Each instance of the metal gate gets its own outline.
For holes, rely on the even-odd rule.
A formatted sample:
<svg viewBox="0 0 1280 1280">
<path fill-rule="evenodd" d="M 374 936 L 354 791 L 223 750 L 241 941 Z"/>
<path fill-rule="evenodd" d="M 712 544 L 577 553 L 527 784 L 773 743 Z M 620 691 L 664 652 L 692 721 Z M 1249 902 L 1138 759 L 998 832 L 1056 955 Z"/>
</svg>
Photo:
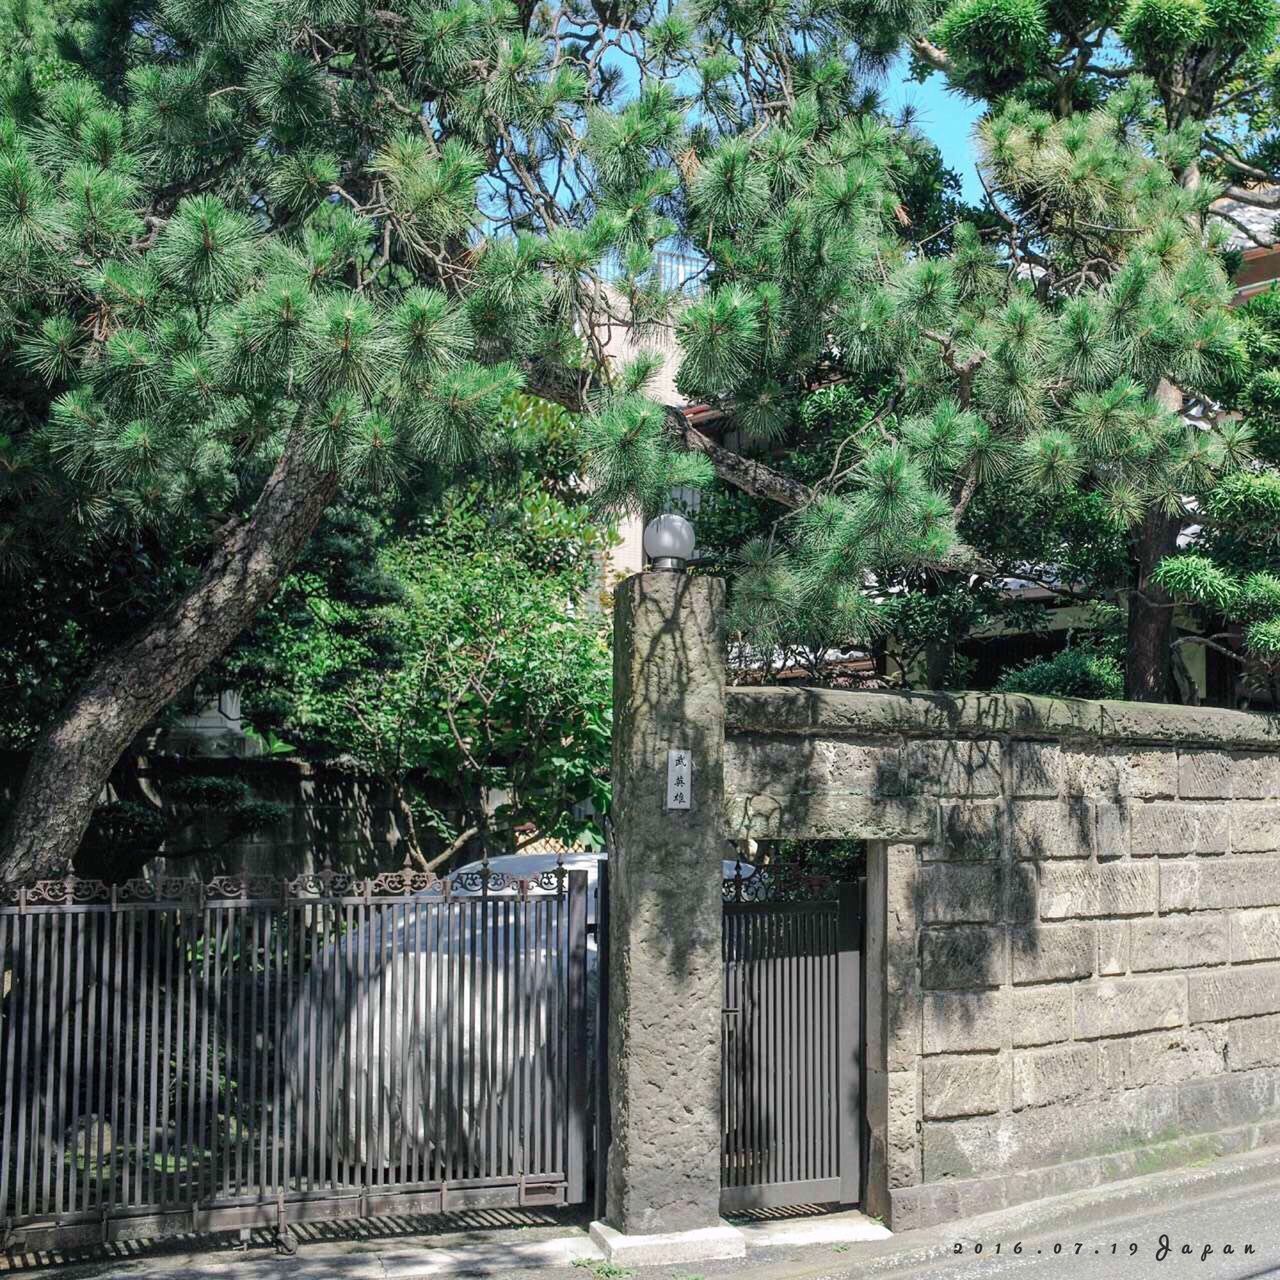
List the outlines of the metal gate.
<svg viewBox="0 0 1280 1280">
<path fill-rule="evenodd" d="M 287 1243 L 289 1222 L 483 1207 L 571 1204 L 584 1200 L 588 1113 L 587 876 L 557 869 L 532 885 L 485 872 L 446 881 L 405 872 L 363 880 L 329 874 L 290 881 L 134 882 L 116 887 L 72 879 L 0 891 L 0 997 L 0 1247 L 38 1249 L 79 1242 L 274 1225 Z"/>
<path fill-rule="evenodd" d="M 862 1126 L 861 1078 L 862 1010 L 861 991 L 862 881 L 839 886 L 838 893 L 821 901 L 770 901 L 767 877 L 727 880 L 723 930 L 724 992 L 722 1027 L 722 1213 L 805 1204 L 858 1203 L 861 1196 Z"/>
</svg>

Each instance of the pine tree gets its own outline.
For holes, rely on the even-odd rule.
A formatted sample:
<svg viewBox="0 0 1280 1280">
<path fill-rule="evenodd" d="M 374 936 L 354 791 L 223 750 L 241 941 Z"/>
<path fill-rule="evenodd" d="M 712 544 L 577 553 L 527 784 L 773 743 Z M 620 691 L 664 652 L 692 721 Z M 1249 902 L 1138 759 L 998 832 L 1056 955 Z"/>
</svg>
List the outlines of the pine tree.
<svg viewBox="0 0 1280 1280">
<path fill-rule="evenodd" d="M 1041 0 L 949 0 L 923 24 L 916 23 L 908 39 L 920 77 L 940 71 L 953 88 L 995 109 L 1015 96 L 1063 120 L 1090 110 L 1137 83 L 1149 85 L 1150 103 L 1165 131 L 1164 153 L 1178 181 L 1189 188 L 1208 180 L 1240 204 L 1280 212 L 1280 160 L 1274 92 L 1280 60 L 1280 9 L 1273 0 L 1130 0 L 1126 3 L 1047 5 Z M 1131 532 L 1126 696 L 1158 700 L 1168 697 L 1173 609 L 1157 568 L 1195 521 L 1153 509 Z M 1274 241 L 1219 206 L 1212 217 L 1226 221 L 1250 243 L 1270 244 Z M 1185 389 L 1171 383 L 1165 393 L 1172 403 Z"/>
<path fill-rule="evenodd" d="M 0 876 L 58 873 L 69 863 L 112 764 L 137 732 L 216 658 L 271 597 L 336 495 L 412 483 L 423 469 L 485 463 L 505 398 L 521 386 L 588 412 L 602 502 L 644 504 L 742 459 L 679 450 L 662 415 L 639 394 L 652 363 L 615 371 L 605 360 L 603 336 L 611 322 L 669 323 L 677 297 L 664 286 L 653 251 L 665 243 L 724 232 L 812 169 L 803 152 L 851 117 L 862 121 L 833 154 L 850 187 L 825 184 L 819 201 L 830 283 L 868 217 L 859 193 L 894 156 L 854 67 L 888 57 L 899 35 L 895 23 L 830 0 L 745 5 L 555 6 L 492 0 L 415 0 L 375 7 L 360 0 L 166 0 L 144 7 L 6 0 L 5 23 L 24 37 L 6 50 L 0 132 L 0 337 L 5 343 L 4 561 L 17 581 L 50 554 L 142 536 L 180 547 L 191 577 L 126 643 L 105 655 L 39 737 L 2 843 Z M 735 337 L 741 371 L 760 348 L 809 350 L 822 340 L 814 326 L 786 340 L 758 305 Z M 694 315 L 686 330 L 705 381 L 727 352 Z M 758 177 L 760 139 L 775 148 L 768 191 Z M 768 387 L 760 387 L 754 416 L 769 429 Z M 721 304 L 734 323 L 746 293 Z"/>
</svg>

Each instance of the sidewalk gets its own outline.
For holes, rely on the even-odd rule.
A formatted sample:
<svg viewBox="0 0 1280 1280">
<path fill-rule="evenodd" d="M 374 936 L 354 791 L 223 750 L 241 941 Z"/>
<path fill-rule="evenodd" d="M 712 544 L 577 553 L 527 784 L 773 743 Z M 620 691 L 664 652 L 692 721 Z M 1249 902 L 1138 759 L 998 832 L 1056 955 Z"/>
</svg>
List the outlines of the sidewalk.
<svg viewBox="0 0 1280 1280">
<path fill-rule="evenodd" d="M 150 1253 L 47 1267 L 34 1260 L 14 1266 L 13 1273 L 46 1276 L 53 1280 L 96 1280 L 107 1276 L 143 1280 L 420 1280 L 468 1276 L 499 1276 L 509 1280 L 617 1280 L 633 1273 L 643 1280 L 824 1280 L 829 1276 L 889 1277 L 942 1265 L 954 1259 L 956 1244 L 1000 1240 L 1030 1240 L 1056 1232 L 1075 1237 L 1114 1220 L 1156 1211 L 1176 1225 L 1180 1208 L 1265 1194 L 1265 1203 L 1280 1206 L 1280 1148 L 1269 1148 L 1188 1169 L 1157 1174 L 895 1237 L 877 1223 L 855 1212 L 742 1224 L 750 1251 L 746 1260 L 651 1268 L 636 1273 L 603 1265 L 582 1223 L 564 1221 L 484 1232 L 466 1231 L 447 1236 L 303 1243 L 296 1257 L 282 1257 L 262 1245 L 242 1253 L 224 1248 L 204 1253 Z"/>
</svg>

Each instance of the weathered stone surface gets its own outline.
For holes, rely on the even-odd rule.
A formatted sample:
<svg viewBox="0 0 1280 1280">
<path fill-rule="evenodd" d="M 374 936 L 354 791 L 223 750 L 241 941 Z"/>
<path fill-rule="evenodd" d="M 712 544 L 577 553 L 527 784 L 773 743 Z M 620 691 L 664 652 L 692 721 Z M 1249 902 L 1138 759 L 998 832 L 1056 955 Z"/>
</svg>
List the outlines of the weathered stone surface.
<svg viewBox="0 0 1280 1280">
<path fill-rule="evenodd" d="M 1231 917 L 1231 959 L 1235 963 L 1280 958 L 1280 908 L 1234 912 Z"/>
<path fill-rule="evenodd" d="M 1198 809 L 1190 804 L 1154 802 L 1134 805 L 1131 812 L 1132 832 L 1132 857 L 1139 858 L 1156 856 L 1171 857 L 1193 854 L 1198 850 Z"/>
<path fill-rule="evenodd" d="M 922 968 L 922 984 L 925 990 L 965 989 L 1000 986 L 1004 983 L 1007 972 L 1007 931 L 1000 927 L 958 926 L 947 928 L 934 928 L 923 932 L 921 944 Z"/>
<path fill-rule="evenodd" d="M 1128 756 L 1127 780 L 1128 794 L 1137 798 L 1149 799 L 1176 796 L 1178 784 L 1178 759 L 1176 750 L 1172 748 L 1154 748 L 1145 750 L 1131 750 Z"/>
<path fill-rule="evenodd" d="M 1064 748 L 1062 757 L 1064 790 L 1067 795 L 1103 799 L 1114 799 L 1128 794 L 1128 755 L 1122 748 L 1091 744 L 1083 747 Z"/>
<path fill-rule="evenodd" d="M 1135 1036 L 1127 1040 L 1113 1043 L 1126 1045 L 1128 1052 L 1124 1087 L 1137 1087 L 1160 1084 L 1175 1084 L 1219 1073 L 1226 1069 L 1223 1053 L 1225 1038 L 1220 1029 L 1211 1027 L 1175 1027 Z"/>
<path fill-rule="evenodd" d="M 909 741 L 904 755 L 909 788 L 924 794 L 945 797 L 974 798 L 997 796 L 1001 793 L 1001 744 L 995 740 L 971 741 L 953 740 Z"/>
<path fill-rule="evenodd" d="M 1184 861 L 1159 864 L 1159 909 L 1161 913 L 1196 909 L 1200 904 L 1200 866 L 1197 862 Z"/>
<path fill-rule="evenodd" d="M 1230 951 L 1226 915 L 1219 913 L 1194 913 L 1189 915 L 1134 919 L 1130 925 L 1131 967 L 1135 972 L 1182 968 L 1204 967 L 1226 963 Z"/>
<path fill-rule="evenodd" d="M 1008 992 L 1004 990 L 978 992 L 928 993 L 923 996 L 923 1050 L 925 1055 L 1001 1049 L 1008 1031 Z"/>
<path fill-rule="evenodd" d="M 1044 925 L 1010 931 L 1012 979 L 1016 985 L 1088 977 L 1093 973 L 1095 946 L 1095 928 L 1081 923 L 1058 925 Z"/>
<path fill-rule="evenodd" d="M 923 1065 L 923 1104 L 925 1117 L 935 1119 L 994 1113 L 1000 1110 L 1003 1098 L 1003 1071 L 1001 1057 L 996 1054 L 963 1054 L 927 1058 Z"/>
<path fill-rule="evenodd" d="M 1153 864 L 1123 861 L 1106 864 L 1082 863 L 1078 864 L 1046 863 L 1040 867 L 1040 911 L 1043 919 L 1052 920 L 1081 917 L 1140 915 L 1155 912 L 1159 895 L 1157 869 Z"/>
<path fill-rule="evenodd" d="M 1226 853 L 1230 846 L 1230 818 L 1231 806 L 1223 804 L 1205 804 L 1200 806 L 1197 818 L 1197 851 L 1201 854 L 1219 854 Z"/>
<path fill-rule="evenodd" d="M 1171 1085 L 1125 1090 L 1106 1098 L 1086 1098 L 1012 1113 L 924 1124 L 923 1171 L 925 1180 L 969 1178 L 1052 1165 L 1115 1151 L 1117 1147 L 1138 1146 L 1174 1131 L 1178 1121 L 1177 1088 Z"/>
<path fill-rule="evenodd" d="M 941 857 L 965 861 L 982 861 L 999 859 L 1001 852 L 1001 806 L 994 802 L 963 803 L 944 803 L 941 807 Z"/>
<path fill-rule="evenodd" d="M 1230 807 L 1231 849 L 1233 853 L 1272 853 L 1280 849 L 1280 804 L 1240 801 Z"/>
<path fill-rule="evenodd" d="M 1150 977 L 1146 978 L 1108 979 L 1074 986 L 1074 1034 L 1077 1039 L 1094 1039 L 1184 1024 L 1187 1012 L 1187 990 L 1185 978 L 1177 977 Z"/>
<path fill-rule="evenodd" d="M 1232 793 L 1235 799 L 1270 799 L 1280 797 L 1280 756 L 1268 753 L 1248 752 L 1235 754 L 1232 761 Z"/>
<path fill-rule="evenodd" d="M 1005 887 L 1003 920 L 1014 925 L 1028 924 L 1038 920 L 1038 864 L 1031 862 L 1002 863 L 1002 877 Z"/>
<path fill-rule="evenodd" d="M 1040 797 L 1055 798 L 1061 794 L 1063 769 L 1061 747 L 1055 742 L 1013 741 L 1008 748 L 1010 779 L 1010 794 L 1016 798 Z"/>
<path fill-rule="evenodd" d="M 725 754 L 725 775 L 731 790 L 751 794 L 764 794 L 786 797 L 790 792 L 824 790 L 869 796 L 897 796 L 903 791 L 901 748 L 896 740 L 860 737 L 850 739 L 798 738 L 793 735 L 759 735 L 727 739 Z"/>
<path fill-rule="evenodd" d="M 1095 802 L 1095 831 L 1094 846 L 1097 858 L 1102 861 L 1129 857 L 1131 840 L 1130 802 L 1124 799 L 1114 800 L 1100 800 Z"/>
<path fill-rule="evenodd" d="M 615 595 L 613 818 L 619 841 L 628 851 L 611 876 L 611 946 L 618 961 L 610 969 L 611 1149 L 609 1155 L 607 1206 L 610 1225 L 631 1234 L 703 1228 L 719 1222 L 720 1036 L 723 975 L 721 950 L 722 764 L 724 690 L 722 581 L 660 572 L 626 579 Z M 665 810 L 666 750 L 676 744 L 691 751 L 695 802 L 689 810 Z"/>
<path fill-rule="evenodd" d="M 1269 1068 L 1246 1073 L 1235 1073 L 1205 1080 L 1191 1081 L 1178 1088 L 1178 1126 L 1183 1134 L 1205 1133 L 1254 1122 L 1273 1110 L 1275 1097 L 1275 1073 Z"/>
<path fill-rule="evenodd" d="M 1179 752 L 1179 795 L 1183 798 L 1227 798 L 1231 797 L 1232 761 L 1229 753 L 1218 751 L 1195 750 Z"/>
<path fill-rule="evenodd" d="M 1098 927 L 1097 973 L 1101 976 L 1112 976 L 1125 973 L 1129 967 L 1129 922 L 1125 920 L 1117 921 L 1100 921 Z"/>
<path fill-rule="evenodd" d="M 1088 1044 L 1073 1044 L 1018 1054 L 1014 1057 L 1013 1074 L 1013 1108 L 1017 1110 L 1067 1101 L 1087 1095 L 1094 1089 L 1097 1077 L 1096 1047 Z"/>
<path fill-rule="evenodd" d="M 937 804 L 924 797 L 872 797 L 826 791 L 794 792 L 786 796 L 748 794 L 728 788 L 725 793 L 724 808 L 725 833 L 729 837 L 830 839 L 854 837 L 870 840 L 907 840 L 932 841 L 936 839 Z"/>
<path fill-rule="evenodd" d="M 1227 1035 L 1229 1049 L 1228 1057 L 1232 1070 L 1250 1070 L 1255 1068 L 1280 1065 L 1280 1015 L 1268 1015 L 1261 1017 L 1238 1020 L 1231 1023 Z"/>
<path fill-rule="evenodd" d="M 1161 910 L 1210 910 L 1280 905 L 1280 861 L 1272 859 L 1238 859 L 1234 857 L 1216 861 L 1198 860 L 1191 864 L 1161 864 Z"/>
<path fill-rule="evenodd" d="M 1015 1047 L 1034 1046 L 1060 1042 L 1070 1038 L 1072 1026 L 1072 992 L 1069 986 L 1059 985 L 1050 987 L 1016 989 L 1011 996 L 1012 1042 Z"/>
<path fill-rule="evenodd" d="M 1001 878 L 999 865 L 961 865 L 942 863 L 925 866 L 920 875 L 921 894 L 920 917 L 924 924 L 953 923 L 989 923 L 997 919 L 1001 906 Z"/>
<path fill-rule="evenodd" d="M 1012 857 L 1020 859 L 1084 859 L 1093 853 L 1095 838 L 1095 816 L 1090 802 L 1077 799 L 1068 801 L 1026 801 L 1013 804 L 1010 820 L 1010 841 Z"/>
<path fill-rule="evenodd" d="M 980 693 L 947 694 L 939 693 L 913 694 L 886 692 L 751 687 L 729 689 L 725 703 L 730 732 L 905 734 L 909 736 L 1003 737 L 1167 746 L 1197 744 L 1234 750 L 1280 750 L 1280 716 L 1209 708 L 1145 703 L 1105 702 Z"/>
<path fill-rule="evenodd" d="M 1243 969 L 1222 970 L 1202 975 L 1190 975 L 1188 979 L 1188 998 L 1190 1017 L 1193 1023 L 1233 1019 L 1280 1012 L 1280 965 L 1267 964 Z"/>
<path fill-rule="evenodd" d="M 888 1182 L 890 1187 L 915 1185 L 919 1180 L 919 1136 L 917 1129 L 919 1118 L 919 1079 L 916 1071 L 890 1072 L 888 1080 L 887 1157 Z"/>
</svg>

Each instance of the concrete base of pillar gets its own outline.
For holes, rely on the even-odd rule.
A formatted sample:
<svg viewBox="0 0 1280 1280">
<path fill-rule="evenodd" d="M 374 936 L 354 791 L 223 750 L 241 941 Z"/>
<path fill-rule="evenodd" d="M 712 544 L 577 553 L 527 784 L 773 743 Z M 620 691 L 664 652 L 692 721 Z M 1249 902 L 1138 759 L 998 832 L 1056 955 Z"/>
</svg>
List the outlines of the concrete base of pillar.
<svg viewBox="0 0 1280 1280">
<path fill-rule="evenodd" d="M 679 1264 L 700 1261 L 743 1258 L 746 1252 L 746 1242 L 742 1231 L 722 1221 L 718 1226 L 680 1232 L 645 1235 L 626 1235 L 598 1220 L 589 1225 L 590 1238 L 601 1251 L 607 1261 L 632 1266 Z"/>
</svg>

